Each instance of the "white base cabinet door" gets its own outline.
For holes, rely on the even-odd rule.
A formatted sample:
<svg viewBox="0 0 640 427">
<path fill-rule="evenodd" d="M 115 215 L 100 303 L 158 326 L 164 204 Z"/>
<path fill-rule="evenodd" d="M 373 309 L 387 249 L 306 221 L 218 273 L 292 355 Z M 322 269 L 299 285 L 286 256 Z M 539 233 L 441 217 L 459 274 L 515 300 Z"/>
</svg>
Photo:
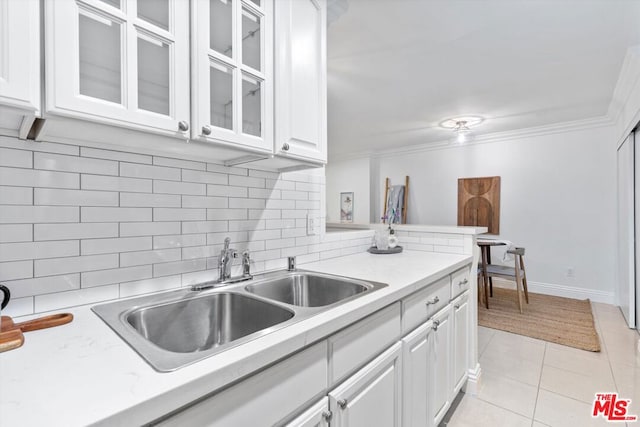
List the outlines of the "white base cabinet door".
<svg viewBox="0 0 640 427">
<path fill-rule="evenodd" d="M 429 391 L 429 405 L 434 426 L 438 425 L 450 407 L 452 394 L 452 357 L 453 351 L 452 332 L 452 305 L 448 305 L 433 317 L 433 350 L 430 354 L 429 366 L 431 370 L 431 379 Z"/>
<path fill-rule="evenodd" d="M 328 397 L 324 397 L 324 398 L 292 421 L 286 424 L 286 427 L 329 427 L 329 423 L 332 415 L 329 409 L 329 401 Z"/>
<path fill-rule="evenodd" d="M 403 427 L 426 427 L 432 425 L 433 419 L 430 415 L 429 406 L 429 387 L 432 381 L 429 362 L 434 357 L 430 354 L 434 351 L 433 344 L 433 325 L 432 321 L 428 321 L 403 338 L 403 392 L 402 396 L 403 402 Z"/>
<path fill-rule="evenodd" d="M 325 163 L 327 158 L 327 136 L 326 29 L 326 0 L 278 0 L 275 4 L 275 47 L 276 51 L 275 74 L 275 154 L 290 156 Z"/>
<path fill-rule="evenodd" d="M 402 347 L 399 341 L 360 370 L 338 387 L 329 393 L 330 407 L 332 414 L 331 427 L 369 427 L 374 426 L 401 427 L 401 417 Z"/>
<path fill-rule="evenodd" d="M 469 290 L 452 302 L 453 308 L 454 349 L 453 384 L 453 394 L 454 398 L 463 386 L 467 377 L 469 349 L 469 319 L 470 313 L 469 300 Z"/>
</svg>

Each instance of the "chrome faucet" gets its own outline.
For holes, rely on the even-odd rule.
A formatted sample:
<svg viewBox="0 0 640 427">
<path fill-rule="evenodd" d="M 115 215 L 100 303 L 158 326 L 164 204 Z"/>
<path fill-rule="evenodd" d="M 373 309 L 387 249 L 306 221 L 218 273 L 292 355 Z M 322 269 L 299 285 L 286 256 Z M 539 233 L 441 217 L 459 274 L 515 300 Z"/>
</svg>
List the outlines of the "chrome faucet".
<svg viewBox="0 0 640 427">
<path fill-rule="evenodd" d="M 218 280 L 191 285 L 191 290 L 196 291 L 213 288 L 221 285 L 235 283 L 252 279 L 253 277 L 250 272 L 250 255 L 248 250 L 242 251 L 242 274 L 235 277 L 231 277 L 231 269 L 234 259 L 238 257 L 238 251 L 229 247 L 231 241 L 228 236 L 224 241 L 224 246 L 219 255 L 218 260 L 218 265 L 219 275 Z"/>
<path fill-rule="evenodd" d="M 230 239 L 228 236 L 224 241 L 224 247 L 221 251 L 218 260 L 219 277 L 218 282 L 224 282 L 228 280 L 231 276 L 231 271 L 232 259 L 237 257 L 237 251 L 233 249 L 230 249 Z"/>
</svg>

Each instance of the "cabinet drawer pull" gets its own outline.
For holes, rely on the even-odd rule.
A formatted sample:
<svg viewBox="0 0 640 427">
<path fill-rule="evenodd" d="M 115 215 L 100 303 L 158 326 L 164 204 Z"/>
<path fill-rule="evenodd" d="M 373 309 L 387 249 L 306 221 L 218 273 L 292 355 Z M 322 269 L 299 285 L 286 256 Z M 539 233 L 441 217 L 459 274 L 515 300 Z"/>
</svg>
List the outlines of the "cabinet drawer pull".
<svg viewBox="0 0 640 427">
<path fill-rule="evenodd" d="M 438 320 L 434 320 L 433 324 L 432 329 L 437 331 L 438 327 L 439 327 L 440 321 Z"/>
<path fill-rule="evenodd" d="M 328 410 L 326 410 L 322 412 L 322 416 L 325 421 L 328 422 L 331 420 L 332 416 L 332 412 Z"/>
<path fill-rule="evenodd" d="M 346 399 L 341 399 L 337 401 L 338 406 L 342 409 L 345 409 L 348 403 Z"/>
<path fill-rule="evenodd" d="M 465 279 L 459 282 L 458 285 L 461 286 L 468 284 L 468 280 L 466 277 Z"/>
<path fill-rule="evenodd" d="M 454 306 L 454 307 L 456 310 L 460 308 L 460 306 L 461 305 L 457 304 L 455 305 Z"/>
<path fill-rule="evenodd" d="M 432 299 L 427 301 L 426 304 L 427 308 L 430 305 L 437 304 L 440 300 L 438 296 L 436 296 Z"/>
<path fill-rule="evenodd" d="M 189 125 L 187 121 L 180 121 L 178 124 L 178 126 L 179 130 L 185 132 L 189 130 Z"/>
<path fill-rule="evenodd" d="M 284 151 L 288 151 L 290 147 L 288 143 L 284 143 L 282 146 L 282 150 Z"/>
<path fill-rule="evenodd" d="M 210 126 L 208 125 L 206 125 L 202 127 L 202 134 L 206 136 L 210 135 L 212 132 L 212 130 Z"/>
</svg>

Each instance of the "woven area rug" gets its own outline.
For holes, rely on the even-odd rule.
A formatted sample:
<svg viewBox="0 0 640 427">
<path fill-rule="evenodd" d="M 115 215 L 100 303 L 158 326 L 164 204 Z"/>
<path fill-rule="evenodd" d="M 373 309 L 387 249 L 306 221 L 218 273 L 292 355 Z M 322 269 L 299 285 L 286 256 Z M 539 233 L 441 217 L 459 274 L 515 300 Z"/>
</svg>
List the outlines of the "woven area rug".
<svg viewBox="0 0 640 427">
<path fill-rule="evenodd" d="M 478 316 L 478 322 L 480 326 L 497 329 L 589 351 L 600 352 L 600 343 L 598 335 L 595 329 L 590 300 L 581 300 L 531 293 L 529 293 L 529 304 L 525 303 L 523 294 L 523 315 L 518 310 L 516 293 L 515 289 L 507 289 L 494 286 L 493 295 L 489 300 L 489 310 L 479 303 Z"/>
</svg>

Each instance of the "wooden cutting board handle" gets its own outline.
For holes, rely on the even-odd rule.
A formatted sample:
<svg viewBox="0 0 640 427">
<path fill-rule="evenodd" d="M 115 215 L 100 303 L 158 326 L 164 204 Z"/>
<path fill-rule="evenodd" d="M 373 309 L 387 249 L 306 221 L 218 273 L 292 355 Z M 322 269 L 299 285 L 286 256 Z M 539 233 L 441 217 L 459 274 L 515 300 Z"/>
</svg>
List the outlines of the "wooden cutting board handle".
<svg viewBox="0 0 640 427">
<path fill-rule="evenodd" d="M 24 341 L 24 337 L 20 329 L 17 329 L 4 332 L 0 332 L 0 353 L 17 348 L 23 345 Z"/>
<path fill-rule="evenodd" d="M 69 313 L 63 313 L 59 314 L 51 315 L 27 321 L 14 324 L 14 328 L 19 329 L 23 332 L 27 332 L 42 329 L 53 327 L 69 323 L 73 320 L 73 315 Z"/>
</svg>

